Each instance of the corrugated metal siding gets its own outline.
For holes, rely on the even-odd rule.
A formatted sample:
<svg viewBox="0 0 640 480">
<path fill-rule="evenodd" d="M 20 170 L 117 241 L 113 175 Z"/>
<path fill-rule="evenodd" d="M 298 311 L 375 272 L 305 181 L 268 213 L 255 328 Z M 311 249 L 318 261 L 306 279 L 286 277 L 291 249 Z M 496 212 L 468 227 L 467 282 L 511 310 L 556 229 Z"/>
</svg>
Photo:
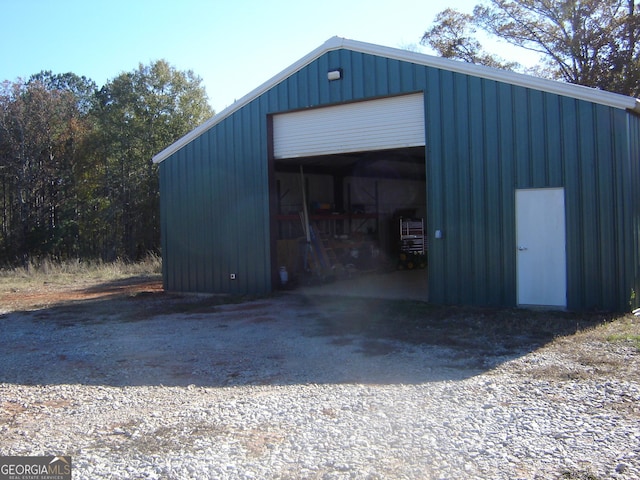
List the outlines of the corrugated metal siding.
<svg viewBox="0 0 640 480">
<path fill-rule="evenodd" d="M 637 186 L 639 181 L 640 129 L 638 118 L 626 111 L 489 80 L 345 50 L 336 50 L 325 54 L 226 119 L 161 164 L 164 274 L 168 290 L 228 292 L 266 292 L 271 291 L 267 132 L 268 116 L 280 112 L 406 93 L 424 92 L 426 130 L 427 224 L 430 237 L 429 272 L 430 300 L 438 304 L 516 305 L 515 188 L 565 187 L 566 197 L 568 301 L 569 309 L 603 308 L 618 309 L 628 306 L 632 288 L 638 293 L 639 278 L 640 200 Z M 342 68 L 343 80 L 327 82 L 326 71 Z M 442 240 L 432 238 L 436 228 L 445 232 Z M 235 282 L 229 281 L 229 272 L 239 275 Z"/>
<path fill-rule="evenodd" d="M 620 110 L 517 87 L 441 71 L 430 71 L 427 86 L 427 145 L 429 230 L 444 229 L 444 241 L 433 240 L 430 260 L 430 299 L 439 303 L 468 303 L 511 305 L 515 303 L 515 234 L 514 188 L 567 187 L 568 304 L 571 309 L 598 308 L 613 309 L 622 308 L 619 293 L 623 288 L 625 267 L 618 258 L 624 247 L 619 240 L 626 229 L 622 203 L 614 201 L 617 190 L 630 189 L 624 182 L 630 171 L 619 172 L 616 166 L 623 161 L 628 152 L 623 143 L 626 135 L 614 135 L 629 114 Z"/>
<path fill-rule="evenodd" d="M 624 239 L 618 239 L 619 251 L 621 252 L 620 261 L 626 266 L 624 289 L 621 289 L 621 303 L 627 301 L 630 309 L 640 308 L 640 188 L 637 187 L 640 183 L 640 117 L 629 114 L 627 126 L 628 130 L 624 129 L 622 125 L 617 125 L 621 128 L 616 131 L 616 139 L 621 138 L 616 144 L 623 144 L 625 136 L 621 133 L 628 131 L 629 145 L 629 156 L 625 160 L 625 170 L 630 172 L 628 178 L 623 175 L 619 177 L 621 183 L 628 187 L 623 190 L 627 193 L 624 197 L 618 194 L 619 202 L 624 202 L 624 213 L 618 212 L 620 218 L 618 224 L 624 224 L 626 234 Z"/>
<path fill-rule="evenodd" d="M 242 293 L 262 293 L 270 289 L 269 231 L 267 165 L 261 165 L 266 157 L 266 130 L 261 126 L 256 106 L 249 106 L 204 135 L 199 137 L 161 164 L 161 175 L 164 276 L 165 289 L 172 291 Z M 238 275 L 236 280 L 230 280 L 230 273 Z"/>
</svg>

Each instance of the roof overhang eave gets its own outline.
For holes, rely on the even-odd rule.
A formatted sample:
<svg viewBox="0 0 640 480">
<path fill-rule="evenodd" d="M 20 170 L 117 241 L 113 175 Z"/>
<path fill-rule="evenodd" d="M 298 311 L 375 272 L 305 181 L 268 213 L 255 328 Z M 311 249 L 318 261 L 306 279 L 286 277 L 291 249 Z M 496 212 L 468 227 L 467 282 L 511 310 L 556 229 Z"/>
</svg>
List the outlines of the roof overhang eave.
<svg viewBox="0 0 640 480">
<path fill-rule="evenodd" d="M 346 40 L 336 36 L 328 40 L 322 45 L 305 56 L 243 97 L 190 132 L 151 158 L 155 164 L 161 162 L 201 135 L 221 121 L 264 93 L 271 88 L 297 71 L 303 68 L 325 52 L 342 48 Z"/>
</svg>

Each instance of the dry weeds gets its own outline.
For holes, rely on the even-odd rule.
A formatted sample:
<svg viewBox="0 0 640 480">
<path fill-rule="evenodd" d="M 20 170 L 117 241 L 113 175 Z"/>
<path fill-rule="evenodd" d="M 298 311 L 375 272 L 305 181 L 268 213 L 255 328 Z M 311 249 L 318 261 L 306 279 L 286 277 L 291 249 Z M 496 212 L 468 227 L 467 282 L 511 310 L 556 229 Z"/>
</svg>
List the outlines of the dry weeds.
<svg viewBox="0 0 640 480">
<path fill-rule="evenodd" d="M 134 263 L 119 260 L 115 262 L 107 263 L 99 261 L 75 261 L 57 262 L 47 259 L 40 262 L 29 261 L 24 267 L 0 269 L 0 313 L 16 310 L 34 310 L 75 301 L 94 299 L 117 295 L 130 294 L 141 291 L 161 291 L 161 258 L 156 255 L 150 255 L 142 261 Z"/>
<path fill-rule="evenodd" d="M 128 262 L 120 259 L 113 262 L 82 260 L 57 261 L 47 258 L 38 261 L 31 260 L 21 267 L 0 269 L 0 293 L 22 289 L 38 288 L 44 285 L 64 288 L 75 287 L 79 285 L 104 282 L 142 276 L 158 276 L 161 272 L 162 258 L 155 254 L 150 254 L 140 262 Z"/>
<path fill-rule="evenodd" d="M 538 371 L 539 375 L 556 378 L 582 379 L 591 378 L 609 378 L 613 377 L 640 382 L 640 318 L 630 314 L 618 316 L 594 326 L 580 331 L 572 335 L 567 335 L 558 338 L 544 348 L 554 351 L 559 360 L 554 366 L 549 366 Z"/>
</svg>

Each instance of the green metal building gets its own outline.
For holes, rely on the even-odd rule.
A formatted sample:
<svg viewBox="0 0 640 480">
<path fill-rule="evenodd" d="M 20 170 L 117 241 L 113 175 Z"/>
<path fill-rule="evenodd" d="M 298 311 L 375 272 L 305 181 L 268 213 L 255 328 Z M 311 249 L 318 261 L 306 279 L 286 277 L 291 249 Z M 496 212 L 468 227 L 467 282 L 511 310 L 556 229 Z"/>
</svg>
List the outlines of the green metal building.
<svg viewBox="0 0 640 480">
<path fill-rule="evenodd" d="M 278 287 L 278 243 L 286 214 L 281 203 L 300 166 L 324 182 L 331 203 L 352 207 L 351 187 L 360 180 L 376 191 L 376 208 L 402 209 L 404 200 L 392 200 L 419 186 L 411 205 L 424 220 L 428 262 L 428 288 L 424 299 L 434 303 L 506 306 L 542 305 L 571 309 L 629 310 L 639 307 L 640 276 L 640 100 L 577 86 L 335 37 L 154 157 L 159 164 L 164 287 L 169 291 L 254 294 L 270 292 Z M 394 182 L 406 182 L 407 188 L 378 192 L 379 185 L 393 177 Z"/>
</svg>

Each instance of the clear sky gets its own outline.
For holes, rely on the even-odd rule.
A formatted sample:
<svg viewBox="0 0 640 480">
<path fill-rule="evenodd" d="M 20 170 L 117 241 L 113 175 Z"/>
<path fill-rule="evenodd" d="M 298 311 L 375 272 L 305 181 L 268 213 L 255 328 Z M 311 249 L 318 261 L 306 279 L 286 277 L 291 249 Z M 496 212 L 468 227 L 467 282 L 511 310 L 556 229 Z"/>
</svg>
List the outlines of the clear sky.
<svg viewBox="0 0 640 480">
<path fill-rule="evenodd" d="M 430 53 L 418 44 L 424 31 L 431 25 L 436 14 L 448 6 L 470 13 L 477 0 L 457 0 L 451 4 L 422 0 L 114 0 L 104 2 L 86 0 L 0 0 L 0 39 L 0 81 L 24 79 L 43 70 L 59 73 L 71 72 L 88 77 L 101 86 L 121 73 L 135 70 L 139 63 L 146 64 L 164 58 L 178 70 L 192 70 L 203 79 L 212 107 L 219 112 L 334 36 L 398 48 L 412 46 L 419 51 Z"/>
</svg>

